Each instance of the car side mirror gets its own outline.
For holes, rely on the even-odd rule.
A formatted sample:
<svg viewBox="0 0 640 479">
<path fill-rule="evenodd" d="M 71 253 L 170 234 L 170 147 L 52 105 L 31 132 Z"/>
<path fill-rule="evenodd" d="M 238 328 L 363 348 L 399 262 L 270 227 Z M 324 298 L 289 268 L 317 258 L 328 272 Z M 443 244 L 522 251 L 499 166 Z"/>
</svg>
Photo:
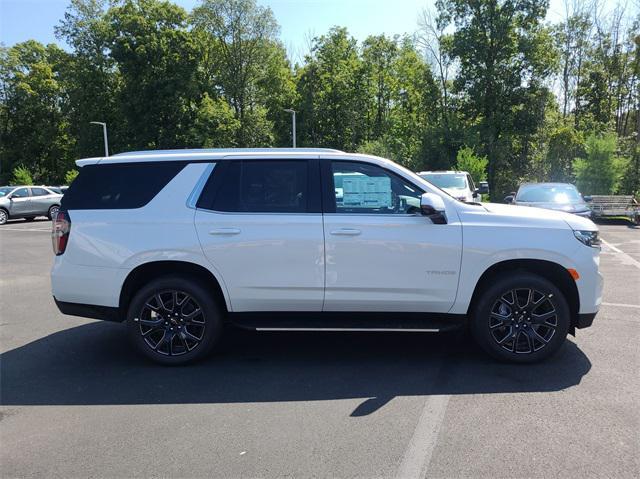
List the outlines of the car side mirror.
<svg viewBox="0 0 640 479">
<path fill-rule="evenodd" d="M 503 199 L 504 203 L 510 204 L 513 203 L 514 196 L 512 195 L 508 195 Z"/>
<path fill-rule="evenodd" d="M 433 193 L 424 193 L 421 197 L 420 204 L 422 215 L 429 217 L 435 224 L 445 224 L 447 223 L 445 211 L 446 211 L 444 201 L 440 196 Z"/>
<path fill-rule="evenodd" d="M 480 194 L 489 194 L 489 188 L 488 183 L 483 181 L 479 183 L 479 187 L 477 188 L 476 192 Z"/>
<path fill-rule="evenodd" d="M 593 200 L 592 196 L 588 195 L 587 196 L 583 196 L 584 201 L 587 202 L 592 202 Z"/>
</svg>

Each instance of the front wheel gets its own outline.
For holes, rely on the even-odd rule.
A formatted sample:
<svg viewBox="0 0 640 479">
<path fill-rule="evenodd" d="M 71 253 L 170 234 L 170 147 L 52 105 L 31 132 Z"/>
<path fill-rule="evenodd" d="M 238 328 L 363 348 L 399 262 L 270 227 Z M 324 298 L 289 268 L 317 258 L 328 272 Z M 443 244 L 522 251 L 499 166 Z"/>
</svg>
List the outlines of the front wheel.
<svg viewBox="0 0 640 479">
<path fill-rule="evenodd" d="M 159 278 L 151 282 L 140 290 L 134 297 L 129 306 L 127 318 L 129 332 L 132 342 L 141 353 L 158 363 L 166 365 L 182 365 L 201 359 L 212 349 L 222 330 L 222 317 L 219 306 L 215 302 L 211 294 L 194 280 L 188 277 L 171 275 Z"/>
<path fill-rule="evenodd" d="M 8 220 L 9 219 L 9 215 L 7 211 L 1 208 L 0 209 L 0 225 L 4 225 Z"/>
<path fill-rule="evenodd" d="M 498 279 L 482 294 L 472 318 L 471 331 L 478 344 L 491 355 L 497 359 L 521 363 L 530 363 L 542 360 L 554 354 L 564 343 L 570 327 L 570 311 L 564 295 L 554 284 L 542 277 L 529 273 L 508 273 Z"/>
</svg>

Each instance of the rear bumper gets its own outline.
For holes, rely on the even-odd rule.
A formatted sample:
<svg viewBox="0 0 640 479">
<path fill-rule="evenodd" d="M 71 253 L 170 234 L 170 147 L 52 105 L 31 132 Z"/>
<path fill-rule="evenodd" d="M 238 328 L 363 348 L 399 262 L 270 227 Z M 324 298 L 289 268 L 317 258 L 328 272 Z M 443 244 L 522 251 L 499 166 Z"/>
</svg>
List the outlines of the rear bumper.
<svg viewBox="0 0 640 479">
<path fill-rule="evenodd" d="M 578 314 L 575 326 L 578 329 L 583 329 L 591 326 L 597 313 L 587 313 L 585 314 Z"/>
<path fill-rule="evenodd" d="M 69 315 L 115 322 L 122 322 L 124 318 L 120 313 L 119 308 L 113 307 L 75 303 L 59 301 L 54 297 L 54 300 L 61 313 Z"/>
</svg>

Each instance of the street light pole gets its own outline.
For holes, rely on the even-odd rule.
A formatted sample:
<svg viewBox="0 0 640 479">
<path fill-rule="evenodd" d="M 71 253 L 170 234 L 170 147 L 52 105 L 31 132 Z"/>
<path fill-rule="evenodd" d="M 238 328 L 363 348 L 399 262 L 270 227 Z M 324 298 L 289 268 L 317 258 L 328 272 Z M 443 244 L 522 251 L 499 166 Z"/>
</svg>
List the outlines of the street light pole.
<svg viewBox="0 0 640 479">
<path fill-rule="evenodd" d="M 296 148 L 296 111 L 292 109 L 285 109 L 284 111 L 292 114 L 292 132 L 293 148 Z"/>
<path fill-rule="evenodd" d="M 105 150 L 105 157 L 109 156 L 108 144 L 107 127 L 106 123 L 102 122 L 98 122 L 92 121 L 90 123 L 92 124 L 101 125 L 103 129 L 104 148 Z"/>
</svg>

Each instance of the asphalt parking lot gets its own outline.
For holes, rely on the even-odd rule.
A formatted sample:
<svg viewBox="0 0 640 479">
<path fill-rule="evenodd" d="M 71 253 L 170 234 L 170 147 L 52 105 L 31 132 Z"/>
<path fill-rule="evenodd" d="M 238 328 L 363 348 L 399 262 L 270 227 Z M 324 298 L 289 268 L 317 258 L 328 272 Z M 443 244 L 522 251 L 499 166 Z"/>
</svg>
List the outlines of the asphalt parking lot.
<svg viewBox="0 0 640 479">
<path fill-rule="evenodd" d="M 364 477 L 494 478 L 547 477 L 640 477 L 640 231 L 618 221 L 600 225 L 604 246 L 600 265 L 606 280 L 604 304 L 592 328 L 578 332 L 552 360 L 529 367 L 495 363 L 475 348 L 464 335 L 296 333 L 264 333 L 232 332 L 226 336 L 222 352 L 197 365 L 184 368 L 163 368 L 144 361 L 129 348 L 121 325 L 64 316 L 58 312 L 50 296 L 49 273 L 52 257 L 48 221 L 12 221 L 0 228 L 0 447 L 1 477 Z"/>
</svg>

